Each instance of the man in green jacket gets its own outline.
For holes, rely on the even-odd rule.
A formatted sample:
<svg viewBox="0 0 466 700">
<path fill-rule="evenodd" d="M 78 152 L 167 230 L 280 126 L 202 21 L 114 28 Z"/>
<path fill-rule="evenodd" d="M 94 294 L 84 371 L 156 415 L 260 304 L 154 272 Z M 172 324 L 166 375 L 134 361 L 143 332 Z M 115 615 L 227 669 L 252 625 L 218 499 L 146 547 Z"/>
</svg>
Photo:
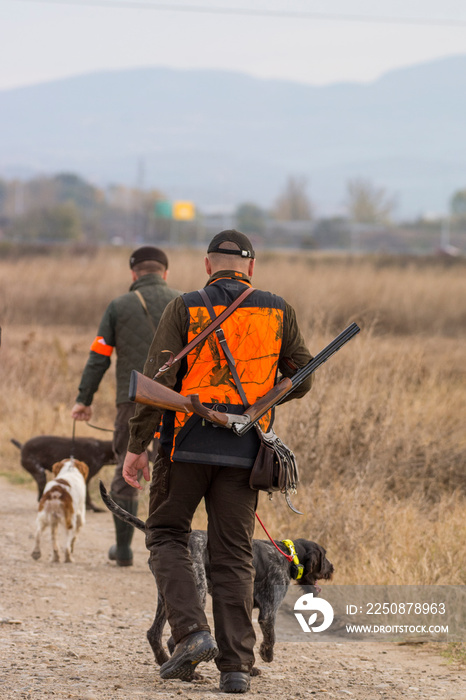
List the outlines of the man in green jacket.
<svg viewBox="0 0 466 700">
<path fill-rule="evenodd" d="M 122 469 L 129 437 L 128 421 L 133 416 L 136 405 L 128 400 L 130 376 L 132 369 L 142 371 L 152 339 L 166 305 L 180 293 L 168 287 L 166 281 L 168 273 L 168 260 L 166 254 L 156 247 L 144 246 L 134 251 L 130 258 L 132 281 L 129 292 L 111 301 L 102 317 L 96 337 L 91 346 L 88 360 L 82 375 L 77 398 L 71 412 L 72 419 L 89 421 L 92 415 L 92 401 L 103 377 L 110 365 L 112 352 L 115 348 L 117 354 L 116 371 L 116 394 L 117 414 L 115 419 L 113 445 L 117 463 L 111 487 L 112 498 L 122 507 L 136 516 L 138 504 L 138 490 L 128 485 L 122 477 Z M 121 566 L 130 566 L 134 562 L 131 546 L 134 528 L 115 517 L 116 544 L 109 549 L 109 558 Z"/>
</svg>

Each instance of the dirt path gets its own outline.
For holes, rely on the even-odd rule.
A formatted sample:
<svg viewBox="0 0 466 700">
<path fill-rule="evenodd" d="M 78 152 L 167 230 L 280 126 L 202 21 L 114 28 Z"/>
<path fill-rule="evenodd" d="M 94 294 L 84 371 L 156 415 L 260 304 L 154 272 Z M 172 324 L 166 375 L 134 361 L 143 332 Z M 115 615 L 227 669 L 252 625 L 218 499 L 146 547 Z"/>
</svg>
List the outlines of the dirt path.
<svg viewBox="0 0 466 700">
<path fill-rule="evenodd" d="M 200 666 L 205 679 L 189 684 L 178 681 L 161 682 L 145 634 L 155 611 L 155 585 L 146 565 L 147 557 L 142 536 L 135 535 L 135 566 L 122 570 L 106 560 L 106 552 L 113 539 L 113 525 L 109 513 L 88 513 L 87 523 L 77 542 L 74 564 L 51 564 L 49 537 L 45 538 L 42 559 L 37 562 L 31 558 L 36 504 L 34 491 L 1 480 L 2 504 L 0 515 L 1 528 L 0 619 L 0 699 L 29 698 L 36 700 L 47 698 L 91 700 L 130 700 L 140 698 L 179 698 L 198 700 L 219 697 L 217 672 L 214 663 Z M 466 700 L 466 671 L 456 669 L 431 650 L 380 643 L 347 642 L 310 644 L 279 643 L 276 647 L 276 658 L 270 666 L 259 660 L 262 676 L 252 679 L 251 699 L 293 700 L 303 698 L 355 698 L 359 700 L 414 698 Z"/>
</svg>

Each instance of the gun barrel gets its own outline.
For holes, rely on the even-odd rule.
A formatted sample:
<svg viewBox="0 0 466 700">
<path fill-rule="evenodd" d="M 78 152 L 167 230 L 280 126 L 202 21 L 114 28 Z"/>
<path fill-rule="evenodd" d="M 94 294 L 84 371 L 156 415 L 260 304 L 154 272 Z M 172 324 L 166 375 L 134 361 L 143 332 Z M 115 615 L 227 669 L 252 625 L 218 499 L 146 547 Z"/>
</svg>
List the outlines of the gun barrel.
<svg viewBox="0 0 466 700">
<path fill-rule="evenodd" d="M 355 336 L 360 330 L 359 326 L 353 322 L 321 351 L 306 365 L 295 373 L 295 374 L 291 379 L 293 387 L 299 386 L 299 385 L 322 364 L 325 362 L 347 342 Z"/>
<path fill-rule="evenodd" d="M 355 336 L 360 330 L 359 326 L 355 323 L 352 323 L 308 363 L 296 372 L 291 379 L 284 379 L 264 396 L 246 410 L 245 414 L 249 415 L 251 419 L 249 423 L 245 424 L 233 424 L 234 431 L 239 435 L 243 435 L 250 430 L 255 423 L 269 410 L 274 406 L 279 404 L 297 387 L 321 365 L 326 361 L 347 342 Z"/>
</svg>

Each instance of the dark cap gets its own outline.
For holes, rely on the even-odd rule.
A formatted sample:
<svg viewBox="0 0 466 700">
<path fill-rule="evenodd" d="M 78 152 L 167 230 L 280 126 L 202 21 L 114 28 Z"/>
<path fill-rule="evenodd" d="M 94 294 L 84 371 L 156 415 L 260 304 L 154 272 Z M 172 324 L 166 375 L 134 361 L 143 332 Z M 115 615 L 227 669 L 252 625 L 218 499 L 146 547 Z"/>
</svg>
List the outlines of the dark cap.
<svg viewBox="0 0 466 700">
<path fill-rule="evenodd" d="M 255 253 L 250 241 L 246 235 L 236 230 L 224 230 L 214 236 L 208 247 L 207 253 L 217 253 L 240 256 L 244 258 L 255 258 Z M 238 246 L 238 250 L 234 249 L 226 249 L 221 247 L 224 242 L 230 242 L 234 243 Z"/>
<path fill-rule="evenodd" d="M 146 246 L 139 248 L 132 253 L 129 262 L 131 270 L 132 269 L 139 264 L 146 261 L 156 261 L 162 265 L 167 269 L 168 267 L 168 259 L 165 253 L 161 249 L 151 246 Z"/>
</svg>

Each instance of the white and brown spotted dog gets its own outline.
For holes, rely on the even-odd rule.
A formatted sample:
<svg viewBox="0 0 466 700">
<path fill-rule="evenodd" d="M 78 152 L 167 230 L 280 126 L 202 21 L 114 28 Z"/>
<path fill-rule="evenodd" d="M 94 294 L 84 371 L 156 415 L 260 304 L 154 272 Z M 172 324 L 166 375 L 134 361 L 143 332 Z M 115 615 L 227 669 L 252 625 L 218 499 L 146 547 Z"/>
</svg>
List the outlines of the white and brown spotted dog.
<svg viewBox="0 0 466 700">
<path fill-rule="evenodd" d="M 39 503 L 36 527 L 35 546 L 31 556 L 37 560 L 41 557 L 40 538 L 45 528 L 50 525 L 53 550 L 53 562 L 60 562 L 57 534 L 59 524 L 65 528 L 67 535 L 65 550 L 65 562 L 72 562 L 71 557 L 77 535 L 85 521 L 86 501 L 86 481 L 88 474 L 88 467 L 84 462 L 71 458 L 55 463 L 52 468 L 52 472 L 55 478 L 48 482 Z"/>
</svg>

